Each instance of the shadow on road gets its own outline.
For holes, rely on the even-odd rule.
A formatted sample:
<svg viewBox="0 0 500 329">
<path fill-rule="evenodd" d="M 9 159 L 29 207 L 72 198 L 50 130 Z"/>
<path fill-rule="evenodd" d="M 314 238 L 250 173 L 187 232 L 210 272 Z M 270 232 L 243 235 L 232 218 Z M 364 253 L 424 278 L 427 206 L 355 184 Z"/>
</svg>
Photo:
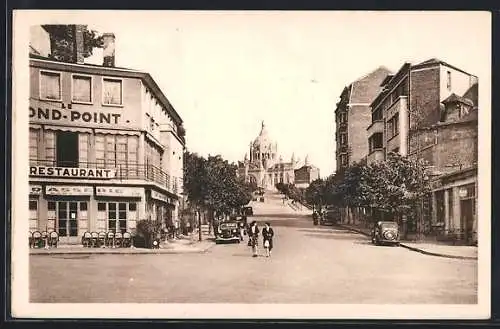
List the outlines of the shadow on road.
<svg viewBox="0 0 500 329">
<path fill-rule="evenodd" d="M 277 227 L 285 227 L 304 228 L 308 228 L 312 226 L 312 223 L 306 221 L 291 219 L 279 219 L 267 217 L 263 217 L 255 220 L 259 223 L 260 226 L 264 221 L 269 220 L 272 226 Z"/>
<path fill-rule="evenodd" d="M 315 231 L 317 232 L 303 234 L 308 237 L 309 237 L 325 239 L 344 240 L 364 240 L 367 238 L 362 236 L 352 234 L 352 233 L 347 232 L 325 231 L 321 232 L 319 231 Z"/>
<path fill-rule="evenodd" d="M 309 219 L 312 217 L 309 215 L 298 214 L 276 213 L 264 214 L 266 213 L 262 214 L 255 214 L 251 217 L 248 218 L 257 218 L 261 217 L 270 218 L 279 218 L 298 219 L 298 218 L 305 219 Z"/>
</svg>

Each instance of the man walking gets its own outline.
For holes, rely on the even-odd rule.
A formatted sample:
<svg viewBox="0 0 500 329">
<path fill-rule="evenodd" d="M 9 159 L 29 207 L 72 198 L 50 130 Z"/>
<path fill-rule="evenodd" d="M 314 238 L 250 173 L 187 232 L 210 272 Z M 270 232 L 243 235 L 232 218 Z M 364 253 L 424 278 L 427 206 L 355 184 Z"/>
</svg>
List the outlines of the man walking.
<svg viewBox="0 0 500 329">
<path fill-rule="evenodd" d="M 264 247 L 266 251 L 266 257 L 270 257 L 273 246 L 273 240 L 274 232 L 272 228 L 271 227 L 269 222 L 265 222 L 265 226 L 262 230 L 263 242 Z"/>
<path fill-rule="evenodd" d="M 253 253 L 252 257 L 258 257 L 257 251 L 258 241 L 259 229 L 258 229 L 256 221 L 253 221 L 251 224 L 250 230 L 249 232 L 249 236 L 252 249 L 252 253 Z"/>
</svg>

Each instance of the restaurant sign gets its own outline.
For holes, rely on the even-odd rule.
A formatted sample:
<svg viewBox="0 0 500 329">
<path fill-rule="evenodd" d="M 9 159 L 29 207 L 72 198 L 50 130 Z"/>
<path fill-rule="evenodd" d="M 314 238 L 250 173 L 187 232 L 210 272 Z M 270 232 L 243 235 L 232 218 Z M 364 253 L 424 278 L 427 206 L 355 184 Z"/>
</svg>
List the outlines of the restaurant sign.
<svg viewBox="0 0 500 329">
<path fill-rule="evenodd" d="M 40 195 L 42 191 L 42 186 L 40 185 L 29 185 L 29 194 L 32 195 Z"/>
<path fill-rule="evenodd" d="M 114 178 L 116 174 L 116 170 L 112 169 L 88 168 L 80 168 L 58 167 L 32 166 L 30 166 L 30 176 L 35 176 L 72 178 L 103 179 L 109 179 Z"/>
<path fill-rule="evenodd" d="M 66 185 L 64 186 L 46 186 L 45 190 L 47 195 L 58 195 L 81 196 L 89 196 L 93 194 L 93 187 L 89 186 L 76 186 L 74 185 L 70 186 Z"/>
<path fill-rule="evenodd" d="M 151 198 L 155 199 L 168 203 L 172 203 L 172 200 L 168 197 L 167 196 L 156 191 L 152 190 L 151 193 Z"/>
<path fill-rule="evenodd" d="M 143 189 L 139 188 L 127 187 L 112 187 L 104 186 L 102 187 L 96 187 L 96 195 L 101 196 L 107 196 L 128 197 L 141 197 Z"/>
</svg>

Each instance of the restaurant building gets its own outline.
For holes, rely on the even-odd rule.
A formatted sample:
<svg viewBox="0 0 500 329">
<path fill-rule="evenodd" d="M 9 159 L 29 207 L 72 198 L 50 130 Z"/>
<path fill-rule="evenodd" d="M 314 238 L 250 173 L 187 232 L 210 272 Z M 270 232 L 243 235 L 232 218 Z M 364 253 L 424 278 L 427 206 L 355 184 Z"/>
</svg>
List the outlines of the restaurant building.
<svg viewBox="0 0 500 329">
<path fill-rule="evenodd" d="M 183 174 L 183 153 L 185 145 L 183 121 L 149 73 L 115 67 L 114 34 L 104 34 L 103 65 L 87 65 L 78 53 L 83 47 L 83 39 L 80 26 L 75 26 L 75 50 L 77 54 L 74 62 L 63 62 L 50 57 L 46 50 L 50 37 L 44 31 L 43 27 L 33 27 L 30 44 L 29 159 L 29 189 L 30 231 L 57 231 L 62 243 L 80 243 L 83 232 L 134 232 L 138 221 L 143 219 L 159 221 L 164 226 L 174 225 L 178 221 L 179 203 L 182 194 Z"/>
</svg>

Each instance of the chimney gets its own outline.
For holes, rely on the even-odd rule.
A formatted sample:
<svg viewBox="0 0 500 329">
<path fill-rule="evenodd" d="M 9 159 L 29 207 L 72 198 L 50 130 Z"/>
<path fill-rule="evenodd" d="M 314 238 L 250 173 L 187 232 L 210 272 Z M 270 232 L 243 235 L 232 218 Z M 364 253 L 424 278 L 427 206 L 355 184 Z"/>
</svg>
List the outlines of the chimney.
<svg viewBox="0 0 500 329">
<path fill-rule="evenodd" d="M 75 60 L 77 64 L 84 64 L 84 35 L 85 25 L 75 25 L 74 28 L 74 53 L 75 51 L 74 60 Z"/>
<path fill-rule="evenodd" d="M 115 65 L 115 35 L 112 33 L 104 33 L 102 37 L 103 37 L 103 66 L 112 67 L 116 66 Z"/>
</svg>

